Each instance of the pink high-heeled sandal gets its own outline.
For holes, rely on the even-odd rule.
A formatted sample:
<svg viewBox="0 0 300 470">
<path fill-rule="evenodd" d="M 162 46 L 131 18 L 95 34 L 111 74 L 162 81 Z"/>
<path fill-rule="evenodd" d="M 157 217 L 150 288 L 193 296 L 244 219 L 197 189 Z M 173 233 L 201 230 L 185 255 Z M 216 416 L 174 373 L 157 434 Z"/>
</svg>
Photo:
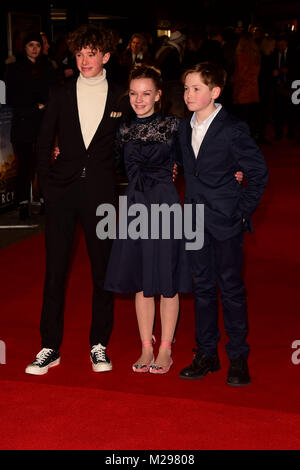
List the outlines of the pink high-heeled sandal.
<svg viewBox="0 0 300 470">
<path fill-rule="evenodd" d="M 173 363 L 173 361 L 171 357 L 170 358 L 169 363 L 165 366 L 159 366 L 154 364 L 149 367 L 149 372 L 153 374 L 159 374 L 159 375 L 167 373 L 170 369 Z M 171 344 L 173 344 L 169 341 L 161 341 L 160 347 L 161 346 L 171 350 Z"/>
<path fill-rule="evenodd" d="M 150 360 L 148 364 L 137 364 L 137 363 L 132 366 L 133 371 L 139 373 L 147 373 L 152 365 L 153 365 L 155 359 L 153 354 L 151 361 Z M 144 347 L 148 347 L 153 346 L 153 345 L 156 341 L 154 336 L 152 336 L 152 340 L 144 340 L 143 339 L 142 344 Z"/>
</svg>

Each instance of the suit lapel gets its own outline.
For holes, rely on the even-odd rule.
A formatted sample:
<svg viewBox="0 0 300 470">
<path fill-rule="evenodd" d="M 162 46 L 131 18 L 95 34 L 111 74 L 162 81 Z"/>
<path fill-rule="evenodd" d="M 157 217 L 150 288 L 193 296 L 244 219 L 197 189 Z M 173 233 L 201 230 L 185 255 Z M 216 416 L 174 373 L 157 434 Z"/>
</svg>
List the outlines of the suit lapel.
<svg viewBox="0 0 300 470">
<path fill-rule="evenodd" d="M 191 115 L 186 119 L 185 128 L 185 135 L 184 133 L 185 138 L 185 142 L 184 142 L 186 150 L 186 154 L 188 158 L 188 161 L 192 163 L 194 167 L 196 164 L 195 154 L 194 153 L 191 142 L 192 136 L 192 130 L 191 126 L 190 121 L 192 115 Z"/>
<path fill-rule="evenodd" d="M 200 147 L 197 157 L 196 162 L 197 160 L 197 167 L 201 161 L 201 157 L 205 152 L 207 148 L 214 140 L 215 135 L 218 133 L 223 124 L 224 119 L 226 118 L 228 114 L 222 106 L 222 108 L 215 117 L 209 127 L 205 135 Z"/>
<path fill-rule="evenodd" d="M 101 134 L 103 127 L 105 123 L 110 116 L 110 112 L 111 112 L 114 94 L 112 88 L 112 87 L 108 81 L 108 89 L 106 101 L 103 116 L 93 137 L 89 145 L 89 147 L 91 146 L 94 140 L 95 139 Z"/>
<path fill-rule="evenodd" d="M 77 97 L 77 80 L 74 80 L 70 85 L 69 91 L 69 95 L 71 106 L 71 115 L 74 121 L 74 127 L 76 130 L 76 135 L 80 136 L 81 143 L 86 151 L 85 146 L 82 134 L 79 116 Z M 114 95 L 112 86 L 108 83 L 108 91 L 103 116 L 93 137 L 90 143 L 88 148 L 91 146 L 94 140 L 101 132 L 105 122 L 109 116 L 110 111 L 112 107 L 112 104 Z"/>
<path fill-rule="evenodd" d="M 70 87 L 68 91 L 71 107 L 71 115 L 74 122 L 73 123 L 75 131 L 74 132 L 74 139 L 76 135 L 77 136 L 79 137 L 80 143 L 83 147 L 85 150 L 85 146 L 82 134 L 79 116 L 77 98 L 77 79 L 74 79 L 72 83 L 71 82 Z"/>
</svg>

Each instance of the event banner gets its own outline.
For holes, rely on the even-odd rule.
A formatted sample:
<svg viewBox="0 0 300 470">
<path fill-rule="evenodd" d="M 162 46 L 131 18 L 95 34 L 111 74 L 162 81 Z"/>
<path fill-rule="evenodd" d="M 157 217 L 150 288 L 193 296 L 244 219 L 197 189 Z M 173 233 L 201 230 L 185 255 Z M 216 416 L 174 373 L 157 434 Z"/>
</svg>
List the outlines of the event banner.
<svg viewBox="0 0 300 470">
<path fill-rule="evenodd" d="M 15 189 L 16 185 L 17 163 L 10 140 L 10 134 L 12 115 L 12 109 L 7 105 L 0 105 L 0 211 L 6 209 L 15 205 Z"/>
</svg>

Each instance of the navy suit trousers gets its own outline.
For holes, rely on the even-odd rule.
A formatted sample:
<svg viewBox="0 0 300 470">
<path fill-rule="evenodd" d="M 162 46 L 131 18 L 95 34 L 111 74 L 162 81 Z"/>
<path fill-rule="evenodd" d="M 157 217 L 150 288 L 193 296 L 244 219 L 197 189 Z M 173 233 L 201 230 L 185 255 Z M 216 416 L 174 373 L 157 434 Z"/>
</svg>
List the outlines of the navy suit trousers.
<svg viewBox="0 0 300 470">
<path fill-rule="evenodd" d="M 244 233 L 242 232 L 235 236 L 224 241 L 218 240 L 205 231 L 204 244 L 202 250 L 188 251 L 191 264 L 193 279 L 195 308 L 196 340 L 199 353 L 213 355 L 217 353 L 217 345 L 220 335 L 218 325 L 218 287 L 220 292 L 223 311 L 225 331 L 230 339 L 225 348 L 230 359 L 240 357 L 247 359 L 249 352 L 249 346 L 246 341 L 248 330 L 246 299 L 244 284 L 241 272 L 243 259 L 243 247 Z"/>
</svg>

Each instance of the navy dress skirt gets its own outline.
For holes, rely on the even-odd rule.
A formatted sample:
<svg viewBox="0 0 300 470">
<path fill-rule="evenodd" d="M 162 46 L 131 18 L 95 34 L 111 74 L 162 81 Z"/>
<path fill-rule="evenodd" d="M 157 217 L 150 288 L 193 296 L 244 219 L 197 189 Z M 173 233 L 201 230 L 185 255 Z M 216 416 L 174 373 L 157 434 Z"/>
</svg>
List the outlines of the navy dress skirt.
<svg viewBox="0 0 300 470">
<path fill-rule="evenodd" d="M 192 292 L 192 280 L 185 247 L 182 209 L 182 237 L 178 240 L 178 235 L 174 236 L 174 219 L 170 210 L 170 225 L 166 214 L 159 219 L 151 217 L 151 209 L 165 203 L 168 207 L 178 204 L 183 209 L 179 195 L 172 180 L 172 171 L 174 163 L 175 140 L 180 119 L 174 116 L 168 116 L 164 117 L 157 113 L 147 118 L 141 119 L 137 118 L 121 126 L 118 138 L 118 145 L 123 157 L 128 178 L 127 197 L 127 210 L 137 208 L 136 204 L 142 204 L 144 209 L 143 230 L 138 226 L 137 219 L 139 212 L 127 216 L 128 232 L 133 221 L 136 230 L 143 234 L 143 238 L 130 237 L 127 232 L 127 238 L 121 239 L 118 235 L 120 224 L 117 230 L 117 237 L 113 244 L 105 281 L 105 289 L 118 293 L 135 293 L 143 291 L 144 296 L 150 297 L 159 294 L 165 297 L 173 297 L 177 293 L 185 293 Z M 170 230 L 170 236 L 163 235 L 163 221 Z M 155 239 L 151 234 L 151 226 L 155 233 Z M 157 220 L 161 221 L 157 227 Z"/>
</svg>

